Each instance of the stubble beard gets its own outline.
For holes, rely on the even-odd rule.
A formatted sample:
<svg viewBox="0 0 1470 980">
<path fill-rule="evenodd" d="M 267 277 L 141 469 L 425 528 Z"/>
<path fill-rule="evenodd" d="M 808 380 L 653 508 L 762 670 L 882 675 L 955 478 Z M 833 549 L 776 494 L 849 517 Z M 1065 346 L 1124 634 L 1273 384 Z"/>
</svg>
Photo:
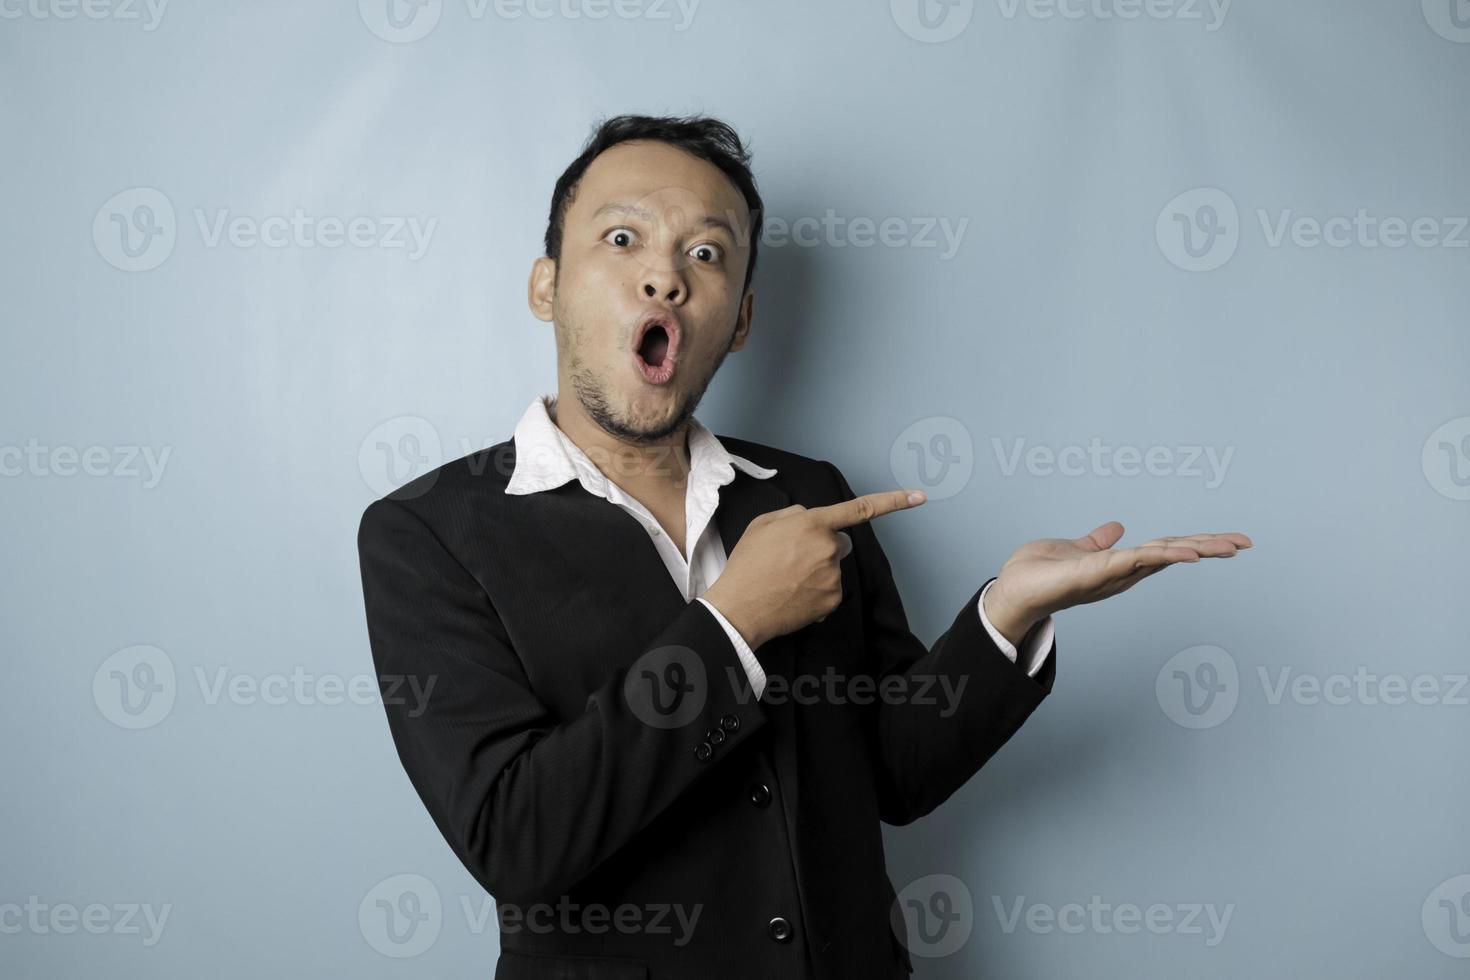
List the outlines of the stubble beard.
<svg viewBox="0 0 1470 980">
<path fill-rule="evenodd" d="M 578 353 L 583 333 L 575 323 L 561 316 L 557 324 L 562 328 L 569 355 L 568 375 L 574 392 L 585 413 L 604 431 L 615 437 L 636 445 L 655 444 L 684 429 L 693 416 L 709 385 L 728 354 L 733 339 L 734 327 L 732 322 L 730 338 L 709 371 L 697 380 L 697 386 L 687 391 L 670 420 L 652 428 L 637 426 L 615 410 L 609 402 L 606 381 L 585 365 Z"/>
</svg>

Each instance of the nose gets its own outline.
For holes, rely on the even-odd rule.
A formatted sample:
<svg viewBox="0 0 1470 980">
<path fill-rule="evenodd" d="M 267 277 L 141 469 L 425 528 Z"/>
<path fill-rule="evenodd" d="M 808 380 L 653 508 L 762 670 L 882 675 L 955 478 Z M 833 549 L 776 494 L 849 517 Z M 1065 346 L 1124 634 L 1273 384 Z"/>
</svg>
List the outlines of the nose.
<svg viewBox="0 0 1470 980">
<path fill-rule="evenodd" d="M 682 270 L 676 261 L 649 264 L 644 270 L 641 287 L 646 297 L 652 299 L 661 299 L 670 304 L 682 303 L 687 297 L 687 287 L 683 280 Z"/>
<path fill-rule="evenodd" d="M 675 302 L 679 301 L 681 290 L 680 285 L 671 285 L 663 296 L 668 302 Z M 649 281 L 644 283 L 644 290 L 646 297 L 653 298 L 660 296 L 660 286 L 653 282 Z"/>
</svg>

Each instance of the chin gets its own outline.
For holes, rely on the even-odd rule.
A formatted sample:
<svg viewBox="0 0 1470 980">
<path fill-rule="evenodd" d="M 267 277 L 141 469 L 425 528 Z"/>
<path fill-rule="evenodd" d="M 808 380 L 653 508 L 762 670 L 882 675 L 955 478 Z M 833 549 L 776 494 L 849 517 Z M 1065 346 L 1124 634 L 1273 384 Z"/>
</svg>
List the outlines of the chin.
<svg viewBox="0 0 1470 980">
<path fill-rule="evenodd" d="M 623 381 L 615 374 L 598 378 L 585 371 L 576 371 L 571 376 L 572 385 L 586 413 L 607 433 L 631 442 L 653 442 L 667 437 L 683 425 L 692 412 L 689 396 L 678 378 L 663 386 L 650 385 L 636 377 Z"/>
<path fill-rule="evenodd" d="M 681 392 L 673 385 L 652 388 L 641 384 L 625 401 L 625 407 L 622 413 L 624 423 L 631 434 L 635 432 L 651 439 L 660 438 L 668 434 L 682 421 L 684 399 Z"/>
</svg>

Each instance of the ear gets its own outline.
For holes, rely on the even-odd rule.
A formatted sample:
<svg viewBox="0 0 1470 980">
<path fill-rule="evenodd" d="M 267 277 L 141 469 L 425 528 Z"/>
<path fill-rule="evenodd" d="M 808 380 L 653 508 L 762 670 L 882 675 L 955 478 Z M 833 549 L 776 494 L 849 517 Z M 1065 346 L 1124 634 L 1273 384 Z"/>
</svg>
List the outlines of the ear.
<svg viewBox="0 0 1470 980">
<path fill-rule="evenodd" d="M 552 322 L 555 293 L 556 264 L 552 259 L 543 256 L 535 259 L 532 265 L 528 281 L 528 304 L 531 311 L 537 318 L 545 322 Z"/>
<path fill-rule="evenodd" d="M 754 295 L 752 291 L 746 291 L 741 303 L 734 335 L 729 350 L 734 351 L 740 350 L 745 344 L 753 319 L 753 301 Z"/>
</svg>

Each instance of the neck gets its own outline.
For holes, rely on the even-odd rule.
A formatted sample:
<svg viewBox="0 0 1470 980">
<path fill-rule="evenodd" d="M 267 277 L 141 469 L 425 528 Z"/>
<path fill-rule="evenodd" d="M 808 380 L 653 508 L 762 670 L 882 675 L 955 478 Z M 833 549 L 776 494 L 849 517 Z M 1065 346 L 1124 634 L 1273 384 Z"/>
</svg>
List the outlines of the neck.
<svg viewBox="0 0 1470 980">
<path fill-rule="evenodd" d="M 589 416 L 576 398 L 563 398 L 559 389 L 557 397 L 547 408 L 553 422 L 598 468 L 609 479 L 628 492 L 642 491 L 656 494 L 665 491 L 684 491 L 690 467 L 687 423 L 671 434 L 658 440 L 634 442 L 606 431 Z"/>
</svg>

